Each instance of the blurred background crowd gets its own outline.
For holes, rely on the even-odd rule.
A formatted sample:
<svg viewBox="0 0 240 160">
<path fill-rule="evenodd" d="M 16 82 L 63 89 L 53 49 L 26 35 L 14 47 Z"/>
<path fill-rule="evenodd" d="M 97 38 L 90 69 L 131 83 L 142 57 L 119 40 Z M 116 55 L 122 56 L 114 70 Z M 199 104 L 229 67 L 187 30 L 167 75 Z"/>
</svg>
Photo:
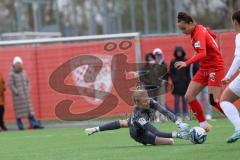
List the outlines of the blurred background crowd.
<svg viewBox="0 0 240 160">
<path fill-rule="evenodd" d="M 188 106 L 184 96 L 187 90 L 189 84 L 191 80 L 199 68 L 198 62 L 191 65 L 185 68 L 179 69 L 175 68 L 174 65 L 177 61 L 186 61 L 186 54 L 184 49 L 180 46 L 176 46 L 173 55 L 171 62 L 166 62 L 164 58 L 164 52 L 159 48 L 154 49 L 152 53 L 147 53 L 145 57 L 145 62 L 146 64 L 143 70 L 148 71 L 148 73 L 141 78 L 142 82 L 147 86 L 159 86 L 159 83 L 163 82 L 158 89 L 158 94 L 152 98 L 156 99 L 160 103 L 166 105 L 165 101 L 167 90 L 169 83 L 173 85 L 172 92 L 174 99 L 174 113 L 180 118 L 184 120 L 190 120 L 190 117 L 188 113 Z M 199 102 L 201 102 L 205 109 L 205 114 L 207 119 L 210 120 L 212 119 L 212 108 L 208 101 L 208 92 L 207 87 L 197 96 Z M 165 120 L 160 113 L 156 113 L 155 121 L 158 122 Z"/>
</svg>

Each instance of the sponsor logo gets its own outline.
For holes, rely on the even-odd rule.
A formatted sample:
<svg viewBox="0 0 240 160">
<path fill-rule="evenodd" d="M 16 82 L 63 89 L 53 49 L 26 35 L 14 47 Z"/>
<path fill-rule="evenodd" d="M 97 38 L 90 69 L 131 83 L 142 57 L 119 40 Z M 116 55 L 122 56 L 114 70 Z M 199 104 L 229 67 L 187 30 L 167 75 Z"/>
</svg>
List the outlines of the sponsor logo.
<svg viewBox="0 0 240 160">
<path fill-rule="evenodd" d="M 142 126 L 146 124 L 147 122 L 144 118 L 140 118 L 138 121 Z"/>
<path fill-rule="evenodd" d="M 211 74 L 210 72 L 209 77 L 211 81 L 215 81 L 216 79 L 216 73 L 214 72 L 212 73 Z"/>
<path fill-rule="evenodd" d="M 93 97 L 83 96 L 82 97 L 91 104 L 98 105 L 101 103 L 102 103 L 102 101 L 108 94 L 108 92 L 110 92 L 112 88 L 112 84 L 111 65 L 109 62 L 111 62 L 111 56 L 109 56 L 96 54 L 101 60 L 103 63 L 103 65 L 100 71 L 96 76 L 95 78 L 94 73 L 96 73 L 96 67 L 88 67 L 88 65 L 84 65 L 76 68 L 73 63 L 71 67 L 74 69 L 74 70 L 72 75 L 76 86 L 84 86 L 88 88 L 92 88 L 92 94 L 94 95 Z M 84 91 L 85 90 L 78 89 L 80 95 L 81 94 L 82 95 Z M 99 90 L 104 92 L 104 94 L 100 94 Z M 90 74 L 86 74 L 87 70 L 91 73 Z M 86 75 L 88 76 L 83 76 Z"/>
<path fill-rule="evenodd" d="M 200 48 L 201 46 L 200 41 L 198 41 L 194 43 L 194 47 L 196 48 Z"/>
<path fill-rule="evenodd" d="M 88 120 L 97 118 L 110 112 L 118 106 L 120 99 L 130 106 L 134 106 L 134 102 L 132 98 L 137 82 L 139 82 L 141 75 L 149 72 L 140 70 L 138 68 L 142 68 L 146 65 L 143 63 L 129 63 L 125 51 L 132 47 L 132 41 L 121 41 L 120 43 L 110 42 L 104 45 L 104 53 L 93 53 L 86 55 L 82 54 L 68 60 L 55 69 L 49 77 L 49 86 L 55 91 L 66 96 L 67 97 L 58 102 L 55 107 L 55 113 L 58 118 L 62 120 L 71 121 Z M 74 100 L 67 96 L 79 96 L 89 103 L 89 107 L 95 107 L 85 112 L 77 113 L 72 111 L 71 107 Z M 164 93 L 172 90 L 172 86 L 168 85 L 167 89 L 165 89 Z M 140 119 L 140 124 L 144 124 L 148 121 L 145 119 Z M 134 74 L 130 73 L 132 72 L 136 75 L 131 78 L 127 78 Z M 155 94 L 155 93 L 150 93 L 157 97 L 160 93 Z M 78 107 L 82 107 L 80 103 Z M 109 54 L 110 52 L 115 54 Z"/>
</svg>

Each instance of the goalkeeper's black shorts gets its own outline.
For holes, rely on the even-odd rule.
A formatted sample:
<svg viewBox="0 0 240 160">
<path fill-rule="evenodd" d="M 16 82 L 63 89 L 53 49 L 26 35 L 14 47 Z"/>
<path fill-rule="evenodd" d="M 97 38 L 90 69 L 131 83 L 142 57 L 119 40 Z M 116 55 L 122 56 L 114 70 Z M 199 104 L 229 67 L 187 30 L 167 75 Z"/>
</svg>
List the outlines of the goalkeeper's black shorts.
<svg viewBox="0 0 240 160">
<path fill-rule="evenodd" d="M 134 140 L 140 143 L 145 145 L 149 144 L 151 145 L 155 145 L 155 143 L 156 135 L 151 132 L 147 130 L 144 130 L 134 125 L 130 125 L 129 127 L 130 135 Z"/>
</svg>

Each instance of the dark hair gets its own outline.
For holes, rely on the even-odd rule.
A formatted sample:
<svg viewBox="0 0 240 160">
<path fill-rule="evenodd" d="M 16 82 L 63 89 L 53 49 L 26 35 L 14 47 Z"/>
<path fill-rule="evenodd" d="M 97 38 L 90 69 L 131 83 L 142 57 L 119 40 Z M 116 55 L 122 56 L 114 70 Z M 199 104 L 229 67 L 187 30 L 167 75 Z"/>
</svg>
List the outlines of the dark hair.
<svg viewBox="0 0 240 160">
<path fill-rule="evenodd" d="M 185 22 L 189 24 L 189 23 L 193 23 L 193 18 L 188 14 L 184 12 L 179 12 L 177 16 L 178 22 L 184 21 Z"/>
<path fill-rule="evenodd" d="M 240 10 L 235 12 L 232 14 L 232 20 L 236 20 L 240 25 Z"/>
<path fill-rule="evenodd" d="M 184 60 L 184 59 L 186 55 L 186 53 L 184 49 L 180 46 L 176 46 L 174 52 L 175 59 L 176 58 Z M 182 53 L 181 57 L 178 57 L 177 52 L 181 52 Z"/>
<path fill-rule="evenodd" d="M 145 57 L 145 61 L 148 62 L 149 62 L 149 58 L 155 59 L 155 56 L 151 53 L 147 53 Z"/>
</svg>

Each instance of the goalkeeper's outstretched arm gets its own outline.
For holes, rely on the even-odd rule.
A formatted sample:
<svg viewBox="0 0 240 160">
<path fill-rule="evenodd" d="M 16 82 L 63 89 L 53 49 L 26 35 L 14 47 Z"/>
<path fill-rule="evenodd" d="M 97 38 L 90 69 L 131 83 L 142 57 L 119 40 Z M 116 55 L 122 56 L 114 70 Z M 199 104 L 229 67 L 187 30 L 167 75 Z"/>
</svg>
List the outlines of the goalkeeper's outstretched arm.
<svg viewBox="0 0 240 160">
<path fill-rule="evenodd" d="M 87 135 L 90 135 L 94 133 L 99 132 L 110 130 L 121 129 L 119 128 L 124 128 L 128 127 L 128 121 L 126 120 L 118 120 L 116 121 L 110 122 L 103 125 L 91 128 L 86 128 L 85 131 Z"/>
<path fill-rule="evenodd" d="M 182 130 L 184 130 L 189 131 L 190 129 L 190 125 L 187 124 L 182 122 L 182 121 L 178 119 L 176 115 L 174 114 L 163 105 L 152 99 L 151 99 L 150 103 L 151 107 L 156 109 L 157 110 L 165 116 L 170 120 L 175 123 L 178 127 L 179 128 Z"/>
</svg>

